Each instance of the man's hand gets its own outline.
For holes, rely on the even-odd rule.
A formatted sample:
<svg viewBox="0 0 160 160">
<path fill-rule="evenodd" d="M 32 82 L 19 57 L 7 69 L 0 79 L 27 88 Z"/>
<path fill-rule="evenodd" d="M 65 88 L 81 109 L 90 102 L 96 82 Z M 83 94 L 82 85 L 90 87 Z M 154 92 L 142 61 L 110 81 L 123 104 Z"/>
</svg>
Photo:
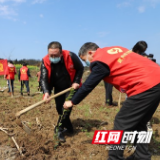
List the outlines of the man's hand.
<svg viewBox="0 0 160 160">
<path fill-rule="evenodd" d="M 50 96 L 49 93 L 45 93 L 44 98 L 43 99 L 47 101 L 45 102 L 49 102 L 50 100 L 49 101 Z"/>
<path fill-rule="evenodd" d="M 71 101 L 65 101 L 64 105 L 62 106 L 66 109 L 68 109 L 73 106 L 73 105 Z"/>
<path fill-rule="evenodd" d="M 73 83 L 72 86 L 72 88 L 77 89 L 78 89 L 80 85 L 77 83 Z"/>
</svg>

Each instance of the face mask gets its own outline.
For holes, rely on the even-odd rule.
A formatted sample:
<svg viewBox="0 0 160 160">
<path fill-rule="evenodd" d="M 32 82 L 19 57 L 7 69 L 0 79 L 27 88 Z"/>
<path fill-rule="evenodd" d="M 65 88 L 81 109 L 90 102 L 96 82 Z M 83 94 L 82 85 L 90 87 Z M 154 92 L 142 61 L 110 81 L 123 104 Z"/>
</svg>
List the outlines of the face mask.
<svg viewBox="0 0 160 160">
<path fill-rule="evenodd" d="M 87 60 L 85 62 L 87 66 L 90 66 L 90 62 L 91 61 Z"/>
<path fill-rule="evenodd" d="M 88 59 L 88 55 L 87 53 L 87 57 L 85 62 L 87 66 L 90 66 L 90 61 Z"/>
<path fill-rule="evenodd" d="M 52 64 L 53 62 L 54 64 L 58 63 L 61 59 L 60 57 L 52 58 L 51 57 L 49 58 Z"/>
</svg>

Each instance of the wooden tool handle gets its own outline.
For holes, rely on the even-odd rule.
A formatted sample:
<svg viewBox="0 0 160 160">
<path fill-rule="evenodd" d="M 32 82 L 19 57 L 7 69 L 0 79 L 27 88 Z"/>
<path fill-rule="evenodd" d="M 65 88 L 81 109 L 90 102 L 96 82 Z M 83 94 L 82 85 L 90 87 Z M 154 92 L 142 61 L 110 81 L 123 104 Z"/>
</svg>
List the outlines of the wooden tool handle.
<svg viewBox="0 0 160 160">
<path fill-rule="evenodd" d="M 16 117 L 18 117 L 23 114 L 36 107 L 44 103 L 45 101 L 46 103 L 46 100 L 42 100 L 38 102 L 20 111 L 16 113 Z M 50 100 L 59 96 L 71 90 L 73 88 L 71 87 L 67 89 L 54 95 L 49 98 Z"/>
</svg>

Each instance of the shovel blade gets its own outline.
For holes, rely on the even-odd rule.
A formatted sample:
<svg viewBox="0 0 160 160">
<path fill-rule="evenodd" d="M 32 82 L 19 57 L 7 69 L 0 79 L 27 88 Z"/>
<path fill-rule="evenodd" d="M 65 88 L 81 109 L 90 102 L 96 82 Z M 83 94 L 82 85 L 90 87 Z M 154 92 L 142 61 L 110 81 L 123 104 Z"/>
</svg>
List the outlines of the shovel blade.
<svg viewBox="0 0 160 160">
<path fill-rule="evenodd" d="M 22 127 L 23 129 L 27 134 L 31 134 L 32 133 L 32 129 L 28 126 L 27 126 L 26 122 L 22 121 Z"/>
</svg>

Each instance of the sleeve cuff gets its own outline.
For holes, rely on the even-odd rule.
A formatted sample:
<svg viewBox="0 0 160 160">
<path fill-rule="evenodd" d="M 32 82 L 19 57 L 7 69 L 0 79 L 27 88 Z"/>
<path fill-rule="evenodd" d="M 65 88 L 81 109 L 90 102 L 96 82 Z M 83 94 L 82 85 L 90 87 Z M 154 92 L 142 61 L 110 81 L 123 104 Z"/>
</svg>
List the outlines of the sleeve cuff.
<svg viewBox="0 0 160 160">
<path fill-rule="evenodd" d="M 77 83 L 80 84 L 80 81 L 79 80 L 75 80 L 74 82 L 73 80 L 73 83 Z"/>
</svg>

